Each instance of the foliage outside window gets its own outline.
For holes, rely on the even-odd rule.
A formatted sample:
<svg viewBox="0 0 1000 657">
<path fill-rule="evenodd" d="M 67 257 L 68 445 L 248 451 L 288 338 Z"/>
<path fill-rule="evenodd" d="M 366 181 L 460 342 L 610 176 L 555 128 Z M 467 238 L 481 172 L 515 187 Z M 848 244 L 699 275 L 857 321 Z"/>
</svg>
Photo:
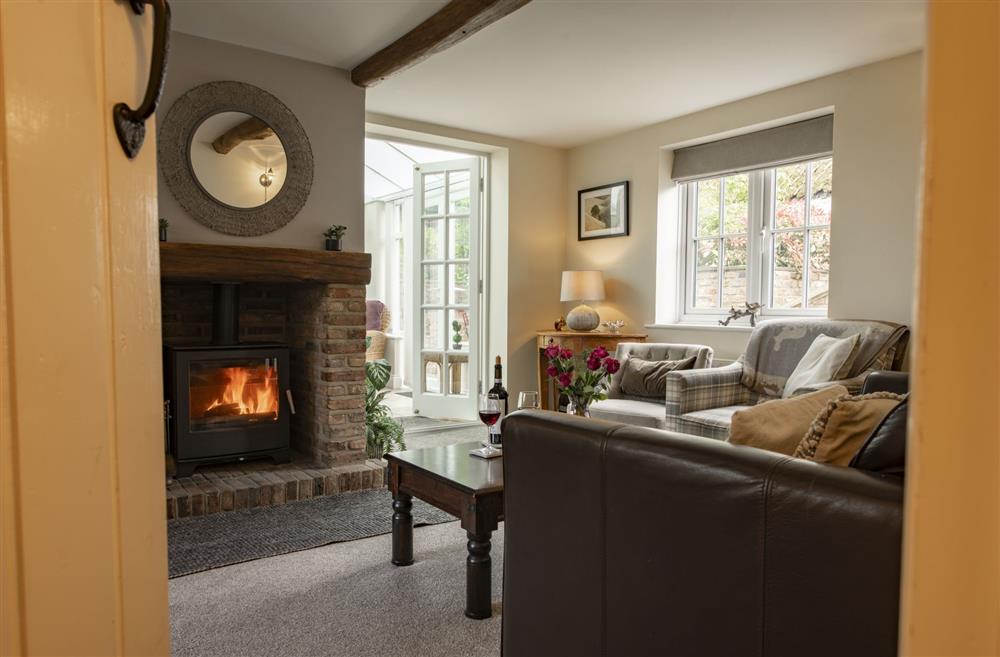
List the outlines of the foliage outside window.
<svg viewBox="0 0 1000 657">
<path fill-rule="evenodd" d="M 830 258 L 830 233 L 832 221 L 833 159 L 827 157 L 768 169 L 744 172 L 684 183 L 682 211 L 686 239 L 685 318 L 691 320 L 723 314 L 731 307 L 741 307 L 748 302 L 760 302 L 765 315 L 825 315 L 829 288 Z"/>
</svg>

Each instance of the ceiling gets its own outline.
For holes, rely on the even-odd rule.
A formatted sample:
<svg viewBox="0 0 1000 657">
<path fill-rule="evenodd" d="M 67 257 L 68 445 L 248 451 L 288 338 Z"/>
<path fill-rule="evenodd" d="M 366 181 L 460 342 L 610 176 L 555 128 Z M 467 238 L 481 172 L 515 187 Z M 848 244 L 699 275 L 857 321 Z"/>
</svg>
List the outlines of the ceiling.
<svg viewBox="0 0 1000 657">
<path fill-rule="evenodd" d="M 871 62 L 919 50 L 924 43 L 924 0 L 696 1 L 652 0 L 536 0 L 463 42 L 367 90 L 367 110 L 545 144 L 567 147 Z M 290 2 L 225 0 L 203 1 L 173 0 L 175 30 L 349 69 L 403 34 L 447 3 L 443 0 L 339 0 Z"/>
<path fill-rule="evenodd" d="M 414 182 L 414 169 L 415 165 L 469 158 L 469 154 L 465 154 L 379 139 L 365 138 L 365 202 L 403 194 L 412 193 Z"/>
</svg>

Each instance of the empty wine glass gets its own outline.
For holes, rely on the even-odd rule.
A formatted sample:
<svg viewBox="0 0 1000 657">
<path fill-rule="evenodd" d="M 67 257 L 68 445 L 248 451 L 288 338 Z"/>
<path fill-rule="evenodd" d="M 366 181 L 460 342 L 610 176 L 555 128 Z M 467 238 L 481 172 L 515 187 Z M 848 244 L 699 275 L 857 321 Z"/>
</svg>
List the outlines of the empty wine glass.
<svg viewBox="0 0 1000 657">
<path fill-rule="evenodd" d="M 499 452 L 494 446 L 495 437 L 492 428 L 500 418 L 501 413 L 499 396 L 495 393 L 480 395 L 478 410 L 481 421 L 487 426 L 488 436 L 485 449 L 487 453 Z"/>
<path fill-rule="evenodd" d="M 518 409 L 535 409 L 539 408 L 539 400 L 537 391 L 521 391 L 518 396 Z"/>
</svg>

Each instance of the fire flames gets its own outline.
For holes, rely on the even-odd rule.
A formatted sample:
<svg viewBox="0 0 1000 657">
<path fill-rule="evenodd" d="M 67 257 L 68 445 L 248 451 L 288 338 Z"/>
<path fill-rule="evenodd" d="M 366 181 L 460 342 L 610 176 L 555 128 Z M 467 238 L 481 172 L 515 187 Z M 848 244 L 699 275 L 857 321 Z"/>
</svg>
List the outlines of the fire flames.
<svg viewBox="0 0 1000 657">
<path fill-rule="evenodd" d="M 271 415 L 276 417 L 279 410 L 277 378 L 272 367 L 267 368 L 263 376 L 254 381 L 255 369 L 243 367 L 221 368 L 220 372 L 230 380 L 219 397 L 206 408 L 205 413 L 211 415 L 217 414 L 234 415 Z"/>
</svg>

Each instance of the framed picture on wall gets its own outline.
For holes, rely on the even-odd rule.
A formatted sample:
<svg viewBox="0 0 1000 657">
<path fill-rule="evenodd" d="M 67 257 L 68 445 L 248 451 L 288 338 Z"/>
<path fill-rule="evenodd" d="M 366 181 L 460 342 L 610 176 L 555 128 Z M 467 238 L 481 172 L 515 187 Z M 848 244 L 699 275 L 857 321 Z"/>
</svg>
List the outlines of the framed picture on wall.
<svg viewBox="0 0 1000 657">
<path fill-rule="evenodd" d="M 578 241 L 629 235 L 629 181 L 624 181 L 578 191 Z"/>
</svg>

